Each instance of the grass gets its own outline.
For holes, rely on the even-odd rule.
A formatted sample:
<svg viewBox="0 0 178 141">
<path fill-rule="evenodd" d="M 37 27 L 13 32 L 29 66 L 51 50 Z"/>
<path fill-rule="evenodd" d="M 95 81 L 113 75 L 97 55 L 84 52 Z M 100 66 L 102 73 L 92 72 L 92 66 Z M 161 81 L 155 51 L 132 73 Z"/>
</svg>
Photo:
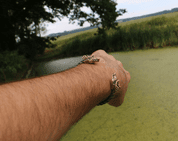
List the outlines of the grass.
<svg viewBox="0 0 178 141">
<path fill-rule="evenodd" d="M 171 13 L 157 16 L 156 16 L 135 20 L 117 24 L 122 28 L 118 31 L 111 29 L 109 30 L 105 39 L 104 40 L 100 37 L 93 35 L 97 32 L 97 28 L 95 29 L 85 31 L 67 35 L 59 37 L 56 41 L 52 42 L 58 46 L 54 49 L 46 49 L 44 55 L 40 55 L 36 57 L 35 62 L 47 61 L 50 60 L 63 58 L 68 57 L 80 56 L 84 54 L 90 54 L 99 49 L 103 49 L 108 52 L 117 51 L 121 51 L 121 52 L 137 50 L 142 49 L 156 48 L 160 48 L 170 46 L 177 46 L 178 44 L 177 35 L 178 37 L 178 12 Z"/>
</svg>

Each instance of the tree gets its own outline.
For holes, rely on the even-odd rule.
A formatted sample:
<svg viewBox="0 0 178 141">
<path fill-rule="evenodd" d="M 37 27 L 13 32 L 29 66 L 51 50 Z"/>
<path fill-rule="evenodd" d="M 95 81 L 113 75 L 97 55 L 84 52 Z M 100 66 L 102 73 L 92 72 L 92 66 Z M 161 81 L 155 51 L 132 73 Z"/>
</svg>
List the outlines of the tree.
<svg viewBox="0 0 178 141">
<path fill-rule="evenodd" d="M 27 28 L 30 28 L 31 34 L 33 33 L 37 36 L 40 36 L 41 38 L 41 34 L 45 34 L 47 32 L 46 25 L 47 24 L 45 24 L 43 19 L 40 19 L 40 22 L 38 24 L 34 23 L 29 27 Z"/>
<path fill-rule="evenodd" d="M 71 15 L 70 19 L 70 23 L 76 19 L 85 18 L 86 20 L 87 21 L 82 20 L 78 20 L 81 22 L 77 24 L 81 25 L 79 26 L 83 26 L 83 25 L 86 21 L 92 24 L 90 25 L 92 26 L 96 26 L 97 24 L 98 30 L 98 34 L 104 34 L 105 32 L 105 30 L 109 30 L 111 28 L 115 28 L 116 30 L 117 23 L 115 22 L 117 17 L 121 15 L 127 11 L 125 9 L 121 9 L 118 11 L 116 11 L 116 7 L 117 3 L 111 0 L 81 0 L 75 0 L 75 6 L 71 5 L 71 9 L 74 9 L 73 15 Z M 83 6 L 90 7 L 93 12 L 93 13 L 88 14 L 80 10 L 81 6 L 82 8 Z M 95 17 L 94 13 L 96 13 L 101 16 L 99 18 L 95 18 Z M 99 27 L 100 23 L 102 26 L 102 28 Z M 73 23 L 75 23 L 74 21 Z M 85 3 L 87 4 L 84 4 Z M 99 21 L 100 20 L 102 21 Z"/>
<path fill-rule="evenodd" d="M 8 17 L 11 17 L 11 11 L 8 11 L 8 10 L 10 6 L 11 5 L 6 4 L 10 1 L 8 0 L 6 1 L 0 1 L 0 9 L 1 29 L 0 35 L 1 39 L 0 46 L 0 51 L 7 49 L 10 49 L 15 48 L 15 29 L 13 27 L 13 23 L 12 25 L 13 21 Z"/>
<path fill-rule="evenodd" d="M 17 49 L 17 47 L 15 43 L 15 37 L 19 37 L 21 41 L 25 38 L 30 38 L 30 36 L 34 33 L 31 33 L 31 28 L 30 30 L 29 26 L 34 23 L 37 29 L 38 24 L 40 23 L 40 19 L 43 19 L 44 21 L 55 22 L 53 19 L 54 18 L 53 15 L 45 11 L 44 5 L 43 3 L 45 2 L 38 0 L 40 1 L 33 1 L 33 2 L 29 0 L 2 0 L 0 1 L 0 5 L 1 19 L 3 28 L 2 32 L 0 32 L 3 42 L 1 42 L 0 47 L 1 50 L 7 50 L 12 51 Z"/>
<path fill-rule="evenodd" d="M 15 50 L 18 48 L 15 41 L 15 37 L 19 37 L 21 41 L 35 37 L 33 35 L 38 36 L 40 29 L 39 23 L 42 21 L 56 22 L 53 19 L 57 17 L 60 21 L 64 16 L 69 17 L 70 23 L 75 20 L 81 21 L 78 24 L 82 27 L 85 22 L 89 22 L 93 26 L 102 24 L 102 28 L 98 27 L 98 34 L 104 34 L 106 29 L 115 28 L 116 30 L 117 23 L 114 22 L 119 15 L 123 15 L 121 13 L 127 12 L 123 9 L 119 10 L 121 11 L 116 11 L 116 7 L 117 3 L 112 0 L 38 0 L 34 1 L 28 0 L 1 0 L 0 3 L 1 20 L 3 24 L 2 32 L 1 30 L 0 35 L 2 38 L 3 42 L 0 43 L 0 49 L 3 50 L 11 50 L 9 51 Z M 93 13 L 88 14 L 80 10 L 83 6 L 90 7 Z M 52 11 L 51 13 L 46 11 L 45 6 Z M 94 12 L 100 16 L 99 18 L 95 18 Z M 30 28 L 32 24 L 36 28 Z M 80 20 L 84 18 L 86 20 Z"/>
</svg>

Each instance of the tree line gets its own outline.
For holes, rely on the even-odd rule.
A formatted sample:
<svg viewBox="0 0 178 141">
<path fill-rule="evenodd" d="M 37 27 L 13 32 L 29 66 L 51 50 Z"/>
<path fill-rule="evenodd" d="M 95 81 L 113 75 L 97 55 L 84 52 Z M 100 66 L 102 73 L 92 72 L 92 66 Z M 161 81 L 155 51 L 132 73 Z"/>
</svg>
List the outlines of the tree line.
<svg viewBox="0 0 178 141">
<path fill-rule="evenodd" d="M 117 25 L 116 18 L 126 12 L 125 8 L 118 11 L 116 11 L 116 7 L 117 3 L 112 0 L 38 0 L 34 1 L 28 0 L 0 0 L 0 8 L 1 30 L 0 35 L 1 39 L 0 46 L 0 52 L 7 51 L 11 51 L 18 50 L 19 55 L 25 55 L 26 58 L 31 59 L 35 57 L 35 55 L 44 53 L 45 48 L 53 48 L 55 47 L 51 42 L 50 38 L 41 37 L 41 32 L 45 32 L 46 28 L 45 27 L 44 22 L 49 22 L 53 23 L 55 22 L 54 18 L 58 18 L 61 22 L 62 17 L 68 17 L 70 22 L 70 23 L 74 24 L 77 19 L 79 25 L 82 26 L 85 22 L 89 22 L 91 26 L 96 26 L 97 24 L 98 28 L 98 35 L 102 35 L 104 38 L 105 31 L 111 28 L 117 29 Z M 82 11 L 81 8 L 85 6 L 91 8 L 92 13 L 88 14 Z M 99 18 L 95 18 L 95 13 L 99 14 Z M 103 26 L 101 27 L 98 26 L 100 24 Z M 52 40 L 55 40 L 54 37 Z M 45 9 L 49 9 L 48 11 Z"/>
</svg>

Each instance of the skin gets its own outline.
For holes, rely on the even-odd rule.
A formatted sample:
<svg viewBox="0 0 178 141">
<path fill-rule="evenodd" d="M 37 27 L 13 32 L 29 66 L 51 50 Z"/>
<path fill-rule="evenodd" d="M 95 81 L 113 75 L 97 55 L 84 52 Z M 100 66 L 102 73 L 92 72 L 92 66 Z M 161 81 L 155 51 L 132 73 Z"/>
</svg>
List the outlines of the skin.
<svg viewBox="0 0 178 141">
<path fill-rule="evenodd" d="M 93 52 L 91 56 L 93 55 L 99 59 L 100 59 L 100 63 L 102 63 L 105 65 L 101 68 L 105 67 L 109 73 L 109 76 L 112 76 L 113 73 L 116 73 L 117 78 L 120 80 L 119 83 L 121 87 L 122 88 L 118 90 L 115 94 L 115 98 L 114 98 L 108 102 L 109 105 L 117 107 L 121 105 L 123 103 L 125 94 L 127 90 L 128 86 L 129 81 L 130 83 L 131 76 L 130 78 L 130 73 L 123 68 L 123 64 L 119 61 L 115 59 L 112 55 L 108 55 L 104 50 L 100 50 Z"/>
<path fill-rule="evenodd" d="M 112 82 L 112 74 L 115 72 L 118 79 L 121 87 L 117 93 L 115 94 L 115 98 L 111 100 L 108 104 L 117 107 L 123 103 L 125 94 L 127 90 L 128 84 L 130 81 L 130 74 L 123 67 L 121 62 L 116 60 L 113 56 L 109 55 L 103 50 L 98 50 L 91 54 L 101 60 L 93 64 L 81 64 L 74 68 L 67 70 L 63 72 L 35 78 L 30 79 L 26 80 L 18 81 L 0 85 L 0 140 L 6 141 L 10 140 L 17 141 L 25 140 L 42 141 L 55 141 L 60 139 L 70 128 L 74 124 L 78 121 L 99 103 L 107 98 L 110 94 L 113 87 Z"/>
</svg>

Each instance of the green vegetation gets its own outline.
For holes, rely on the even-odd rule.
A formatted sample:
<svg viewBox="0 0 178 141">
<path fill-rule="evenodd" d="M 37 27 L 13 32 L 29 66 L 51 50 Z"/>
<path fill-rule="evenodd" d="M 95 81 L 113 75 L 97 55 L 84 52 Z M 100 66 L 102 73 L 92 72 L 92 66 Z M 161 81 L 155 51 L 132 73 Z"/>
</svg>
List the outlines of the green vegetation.
<svg viewBox="0 0 178 141">
<path fill-rule="evenodd" d="M 177 46 L 178 44 L 177 35 L 178 37 L 178 28 L 177 24 L 178 20 L 177 15 L 178 17 L 178 12 L 173 13 L 165 14 L 164 15 L 145 18 L 137 20 L 125 22 L 126 23 L 119 23 L 120 29 L 117 30 L 113 29 L 108 30 L 106 36 L 103 38 L 97 35 L 95 37 L 94 33 L 96 33 L 97 29 L 94 29 L 85 31 L 64 36 L 59 37 L 56 41 L 52 42 L 58 46 L 54 49 L 46 49 L 46 54 L 36 57 L 35 61 L 38 62 L 61 58 L 68 57 L 80 56 L 84 54 L 90 54 L 99 49 L 103 49 L 108 52 L 117 51 L 132 51 L 138 49 L 161 48 L 167 46 Z"/>
<path fill-rule="evenodd" d="M 23 55 L 25 57 L 24 61 L 26 60 L 30 60 L 30 62 L 33 62 L 37 55 L 43 55 L 46 48 L 50 49 L 56 46 L 49 41 L 53 40 L 48 38 L 46 39 L 41 37 L 41 33 L 45 32 L 45 22 L 49 22 L 54 23 L 57 17 L 60 21 L 62 17 L 68 17 L 70 23 L 75 23 L 77 19 L 79 25 L 82 26 L 86 22 L 90 23 L 93 26 L 102 24 L 102 28 L 98 27 L 99 34 L 104 33 L 104 30 L 112 28 L 116 29 L 117 23 L 115 22 L 116 18 L 124 13 L 126 13 L 126 9 L 119 9 L 119 11 L 116 11 L 116 7 L 117 3 L 113 1 L 108 0 L 96 1 L 77 1 L 73 0 L 61 1 L 57 0 L 51 1 L 42 0 L 38 1 L 16 0 L 7 0 L 4 2 L 0 2 L 0 13 L 4 13 L 0 20 L 3 21 L 1 26 L 3 27 L 0 33 L 1 38 L 0 47 L 0 53 L 4 58 L 4 52 L 7 51 L 12 54 L 18 50 L 18 55 L 14 55 L 13 55 L 15 59 L 19 55 Z M 4 67 L 5 62 L 6 58 L 1 60 L 0 65 L 0 82 L 8 82 L 6 78 L 8 75 L 10 77 L 13 72 L 14 75 L 19 68 L 18 65 L 14 65 L 15 61 L 12 66 L 8 68 L 10 71 L 6 73 L 6 66 Z M 85 13 L 83 10 L 79 9 L 85 6 L 90 7 L 92 11 L 91 13 Z M 99 18 L 94 17 L 95 13 L 100 14 Z M 53 57 L 54 54 L 51 53 Z M 48 59 L 51 55 L 47 57 Z M 49 8 L 48 10 L 45 8 Z"/>
<path fill-rule="evenodd" d="M 38 54 L 35 58 L 34 63 L 67 57 L 81 56 L 85 54 L 90 54 L 99 49 L 103 49 L 107 52 L 113 52 L 130 51 L 143 49 L 156 48 L 162 48 L 168 46 L 178 46 L 178 28 L 177 24 L 178 20 L 178 12 L 173 13 L 165 14 L 164 15 L 145 18 L 137 20 L 125 22 L 126 23 L 119 23 L 120 29 L 114 30 L 116 29 L 111 29 L 107 31 L 105 36 L 103 37 L 100 35 L 93 35 L 97 32 L 97 28 L 95 29 L 89 30 L 60 37 L 56 40 L 51 42 L 57 46 L 54 48 L 46 48 L 43 55 Z M 0 73 L 0 82 L 8 82 L 14 80 L 18 80 L 16 72 L 20 73 L 24 72 L 25 69 L 29 68 L 29 61 L 22 59 L 9 59 L 11 62 L 6 61 L 6 64 L 10 64 L 6 68 L 1 66 Z M 19 69 L 12 69 L 13 71 L 9 71 L 8 67 L 12 67 L 13 66 Z M 26 63 L 26 67 L 19 67 L 24 65 L 25 61 Z M 14 58 L 17 58 L 17 55 L 14 54 Z M 21 63 L 20 63 L 16 60 L 21 60 Z M 13 78 L 12 76 L 13 73 Z"/>
<path fill-rule="evenodd" d="M 26 58 L 22 55 L 18 55 L 17 51 L 10 52 L 8 51 L 4 51 L 3 54 L 0 54 L 0 83 L 9 82 L 13 80 L 20 80 L 24 75 L 27 70 L 28 68 L 29 70 L 29 66 L 31 63 L 29 60 L 25 59 Z"/>
</svg>

